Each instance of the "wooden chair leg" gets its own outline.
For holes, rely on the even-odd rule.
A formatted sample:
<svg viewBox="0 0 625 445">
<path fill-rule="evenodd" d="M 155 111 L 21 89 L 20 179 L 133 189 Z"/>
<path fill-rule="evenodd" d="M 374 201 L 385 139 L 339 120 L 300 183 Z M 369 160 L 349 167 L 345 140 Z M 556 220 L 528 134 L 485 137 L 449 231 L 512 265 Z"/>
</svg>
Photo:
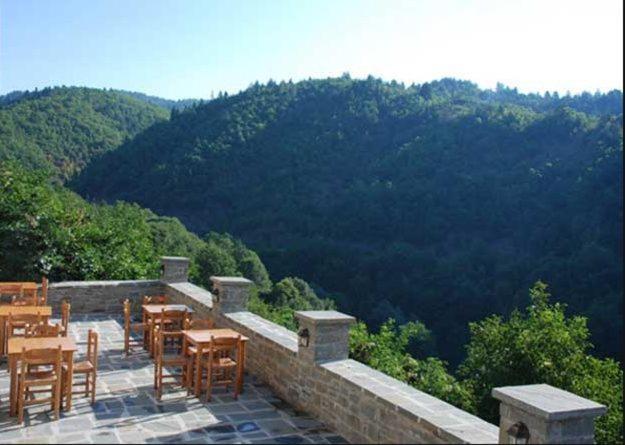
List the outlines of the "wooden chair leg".
<svg viewBox="0 0 625 445">
<path fill-rule="evenodd" d="M 90 373 L 86 373 L 85 376 L 85 394 L 84 392 L 85 397 L 88 397 L 89 395 L 90 383 L 89 379 L 90 377 Z"/>
<path fill-rule="evenodd" d="M 18 398 L 17 402 L 18 418 L 18 423 L 22 425 L 24 418 L 24 396 L 25 398 L 24 389 L 24 385 L 20 376 L 20 380 L 18 386 L 18 395 L 17 393 Z"/>
<path fill-rule="evenodd" d="M 56 384 L 55 382 L 53 400 L 54 400 L 54 404 L 55 420 L 59 420 L 60 416 L 61 394 L 62 394 L 61 387 L 62 387 L 61 383 L 62 377 L 60 376 L 59 375 Z"/>
<path fill-rule="evenodd" d="M 193 369 L 194 371 L 195 361 L 194 363 L 195 358 L 194 355 L 191 355 L 187 364 L 186 365 L 186 372 L 185 383 L 187 387 L 187 392 L 188 396 L 193 390 L 194 385 L 193 384 L 194 380 Z"/>
<path fill-rule="evenodd" d="M 205 398 L 205 402 L 209 402 L 211 401 L 212 389 L 212 369 L 210 365 L 210 363 L 207 369 L 207 389 Z"/>
<path fill-rule="evenodd" d="M 157 400 L 160 401 L 161 401 L 162 397 L 162 389 L 163 383 L 162 366 L 159 366 L 158 380 L 157 395 Z"/>
<path fill-rule="evenodd" d="M 95 369 L 92 375 L 91 392 L 91 404 L 93 405 L 95 404 L 96 386 L 96 374 Z"/>
</svg>

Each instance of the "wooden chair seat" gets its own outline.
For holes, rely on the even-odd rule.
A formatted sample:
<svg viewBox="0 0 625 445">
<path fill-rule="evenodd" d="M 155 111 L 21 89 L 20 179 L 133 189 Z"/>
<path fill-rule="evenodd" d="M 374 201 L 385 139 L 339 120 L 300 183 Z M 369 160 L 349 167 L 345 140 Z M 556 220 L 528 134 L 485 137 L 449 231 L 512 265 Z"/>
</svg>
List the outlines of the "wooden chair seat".
<svg viewBox="0 0 625 445">
<path fill-rule="evenodd" d="M 93 364 L 89 361 L 82 361 L 78 362 L 73 363 L 73 372 L 76 373 L 88 373 L 93 372 L 94 368 Z M 63 371 L 67 372 L 68 368 L 67 364 L 63 364 Z"/>
<path fill-rule="evenodd" d="M 215 368 L 231 368 L 236 367 L 237 363 L 232 359 L 228 357 L 223 357 L 225 358 L 214 358 L 213 361 L 212 367 Z M 205 362 L 205 366 L 207 366 L 208 358 L 203 361 Z"/>
<path fill-rule="evenodd" d="M 187 361 L 187 358 L 181 355 L 172 353 L 167 353 L 162 355 L 162 364 L 165 366 L 175 366 L 186 365 Z"/>
</svg>

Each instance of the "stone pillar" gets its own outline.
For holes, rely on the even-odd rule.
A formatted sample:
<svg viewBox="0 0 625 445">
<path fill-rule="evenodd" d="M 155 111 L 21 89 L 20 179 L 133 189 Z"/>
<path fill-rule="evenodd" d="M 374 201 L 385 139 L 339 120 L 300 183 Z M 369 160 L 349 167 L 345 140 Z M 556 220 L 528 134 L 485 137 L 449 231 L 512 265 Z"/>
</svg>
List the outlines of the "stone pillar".
<svg viewBox="0 0 625 445">
<path fill-rule="evenodd" d="M 161 258 L 161 281 L 169 283 L 183 282 L 187 282 L 188 280 L 189 258 L 181 257 L 169 257 L 165 256 Z"/>
<path fill-rule="evenodd" d="M 604 406 L 566 391 L 544 384 L 527 385 L 493 388 L 492 396 L 500 401 L 500 418 L 499 443 L 515 443 L 514 436 L 520 429 L 529 432 L 528 444 L 546 444 L 557 443 L 561 444 L 594 443 L 594 418 L 604 414 L 608 410 Z"/>
<path fill-rule="evenodd" d="M 299 322 L 298 343 L 298 356 L 307 362 L 312 363 L 347 359 L 349 351 L 349 328 L 351 324 L 355 322 L 355 318 L 351 316 L 335 311 L 296 311 L 295 316 Z"/>
<path fill-rule="evenodd" d="M 249 297 L 249 288 L 254 282 L 241 277 L 225 277 L 211 276 L 210 279 L 213 284 L 213 307 L 219 312 L 223 314 L 231 312 L 247 311 L 247 304 Z"/>
</svg>

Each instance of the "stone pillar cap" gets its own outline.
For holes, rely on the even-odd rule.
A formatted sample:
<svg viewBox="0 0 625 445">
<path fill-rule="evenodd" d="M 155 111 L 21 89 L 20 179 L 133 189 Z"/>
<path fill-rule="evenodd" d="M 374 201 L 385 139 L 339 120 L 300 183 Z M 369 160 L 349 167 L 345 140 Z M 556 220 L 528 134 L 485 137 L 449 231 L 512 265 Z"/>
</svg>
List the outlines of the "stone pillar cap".
<svg viewBox="0 0 625 445">
<path fill-rule="evenodd" d="M 163 256 L 162 255 L 161 260 L 171 261 L 175 261 L 188 262 L 189 260 L 189 258 L 185 257 L 167 256 Z"/>
<path fill-rule="evenodd" d="M 215 276 L 211 276 L 210 279 L 214 284 L 224 284 L 232 286 L 247 286 L 253 284 L 253 281 L 242 277 L 237 277 Z"/>
<path fill-rule="evenodd" d="M 540 418 L 552 421 L 588 417 L 596 417 L 605 414 L 607 410 L 605 406 L 563 390 L 546 384 L 525 385 L 501 387 L 492 389 L 492 396 L 500 401 Z"/>
<path fill-rule="evenodd" d="M 323 310 L 316 311 L 295 311 L 295 317 L 300 320 L 305 320 L 317 325 L 322 324 L 350 324 L 355 322 L 355 317 L 333 310 L 323 311 Z"/>
</svg>

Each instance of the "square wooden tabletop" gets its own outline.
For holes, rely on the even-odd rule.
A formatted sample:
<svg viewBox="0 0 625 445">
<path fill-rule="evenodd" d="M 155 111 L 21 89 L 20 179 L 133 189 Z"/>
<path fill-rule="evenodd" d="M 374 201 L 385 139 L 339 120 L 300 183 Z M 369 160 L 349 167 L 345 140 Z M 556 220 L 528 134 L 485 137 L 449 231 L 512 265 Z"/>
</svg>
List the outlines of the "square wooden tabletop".
<svg viewBox="0 0 625 445">
<path fill-rule="evenodd" d="M 15 337 L 8 340 L 8 355 L 17 354 L 21 353 L 24 346 L 26 350 L 43 349 L 54 349 L 61 345 L 62 352 L 74 352 L 78 350 L 75 342 L 72 338 L 66 337 L 41 337 L 33 338 Z"/>
<path fill-rule="evenodd" d="M 51 316 L 52 312 L 51 306 L 22 306 L 4 305 L 0 305 L 0 317 L 6 316 L 10 313 L 14 315 L 35 315 L 39 314 L 43 316 Z"/>
<path fill-rule="evenodd" d="M 211 336 L 217 338 L 236 338 L 240 333 L 232 329 L 224 328 L 217 329 L 191 330 L 182 330 L 183 334 L 191 341 L 195 343 L 207 343 L 211 341 Z M 241 334 L 241 341 L 246 341 L 249 339 Z"/>
<path fill-rule="evenodd" d="M 166 311 L 185 311 L 189 313 L 194 313 L 193 309 L 185 305 L 179 304 L 147 304 L 142 306 L 144 311 L 150 314 L 158 314 L 162 313 L 163 309 Z"/>
</svg>

